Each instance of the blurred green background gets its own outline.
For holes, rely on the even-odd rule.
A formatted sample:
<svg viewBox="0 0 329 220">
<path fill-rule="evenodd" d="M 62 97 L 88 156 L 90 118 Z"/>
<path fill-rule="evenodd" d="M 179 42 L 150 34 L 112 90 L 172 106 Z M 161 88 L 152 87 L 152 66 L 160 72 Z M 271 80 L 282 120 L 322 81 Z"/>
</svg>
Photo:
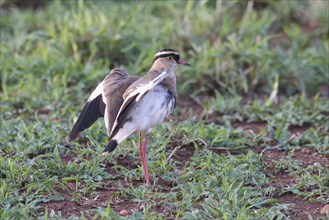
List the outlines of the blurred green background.
<svg viewBox="0 0 329 220">
<path fill-rule="evenodd" d="M 110 67 L 125 66 L 129 72 L 142 75 L 149 69 L 154 55 L 158 50 L 167 47 L 179 50 L 183 57 L 192 64 L 192 68 L 178 71 L 178 86 L 181 94 L 202 93 L 213 95 L 215 90 L 225 93 L 236 93 L 246 96 L 271 94 L 276 77 L 278 77 L 278 95 L 288 96 L 298 94 L 328 96 L 328 1 L 271 1 L 261 2 L 245 1 L 113 1 L 36 1 L 33 5 L 37 9 L 25 8 L 21 1 L 15 2 L 24 8 L 17 9 L 12 2 L 2 3 L 1 16 L 1 88 L 3 101 L 9 100 L 19 103 L 23 97 L 26 103 L 28 100 L 34 109 L 42 106 L 41 102 L 63 105 L 65 99 L 72 99 L 75 94 L 81 97 L 78 90 L 91 88 L 107 74 Z"/>
</svg>

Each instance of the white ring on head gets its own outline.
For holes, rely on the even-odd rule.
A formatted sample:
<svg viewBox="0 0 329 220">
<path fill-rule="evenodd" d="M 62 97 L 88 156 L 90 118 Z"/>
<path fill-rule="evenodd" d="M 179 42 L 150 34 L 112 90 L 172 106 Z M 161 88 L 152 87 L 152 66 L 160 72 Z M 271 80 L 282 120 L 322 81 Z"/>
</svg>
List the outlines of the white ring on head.
<svg viewBox="0 0 329 220">
<path fill-rule="evenodd" d="M 157 55 L 156 53 L 154 57 L 161 56 L 161 55 L 170 54 L 179 55 L 179 53 L 175 51 L 161 51 L 163 52 L 158 52 Z"/>
</svg>

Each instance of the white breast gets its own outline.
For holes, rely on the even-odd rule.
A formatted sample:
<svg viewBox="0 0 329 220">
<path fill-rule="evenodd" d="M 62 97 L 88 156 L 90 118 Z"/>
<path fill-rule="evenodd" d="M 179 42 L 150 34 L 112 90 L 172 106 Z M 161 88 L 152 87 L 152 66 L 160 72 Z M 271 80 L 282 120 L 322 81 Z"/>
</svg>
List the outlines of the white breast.
<svg viewBox="0 0 329 220">
<path fill-rule="evenodd" d="M 156 126 L 164 121 L 167 116 L 169 115 L 172 110 L 173 106 L 173 99 L 166 89 L 162 86 L 158 86 L 152 90 L 145 95 L 139 104 L 134 111 L 132 118 L 132 120 L 136 125 L 136 131 L 140 131 L 149 129 Z"/>
<path fill-rule="evenodd" d="M 143 131 L 147 130 L 149 132 L 151 128 L 152 128 L 162 123 L 169 114 L 170 114 L 174 107 L 175 99 L 168 91 L 163 85 L 158 85 L 144 95 L 140 103 L 136 107 L 133 112 L 131 117 L 127 119 L 122 128 L 120 128 L 116 135 L 113 138 L 119 143 L 125 139 L 134 132 Z"/>
</svg>

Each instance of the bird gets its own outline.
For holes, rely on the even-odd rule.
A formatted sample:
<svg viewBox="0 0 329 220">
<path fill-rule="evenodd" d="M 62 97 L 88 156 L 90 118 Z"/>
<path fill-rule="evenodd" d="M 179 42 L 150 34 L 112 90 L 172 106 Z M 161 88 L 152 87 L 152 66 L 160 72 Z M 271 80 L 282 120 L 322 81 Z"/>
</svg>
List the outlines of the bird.
<svg viewBox="0 0 329 220">
<path fill-rule="evenodd" d="M 130 75 L 123 68 L 115 68 L 99 83 L 88 99 L 69 135 L 69 141 L 73 140 L 84 130 L 90 127 L 99 118 L 104 117 L 105 125 L 109 139 L 107 146 L 105 147 L 102 155 L 106 155 L 113 151 L 120 143 L 134 133 L 139 133 L 139 151 L 143 168 L 146 184 L 150 186 L 150 182 L 146 154 L 146 148 L 150 133 L 152 129 L 163 122 L 175 108 L 177 100 L 176 79 L 175 71 L 179 65 L 191 66 L 187 62 L 181 59 L 178 51 L 171 49 L 163 49 L 155 54 L 150 70 L 144 76 Z M 145 132 L 145 137 L 143 142 L 143 132 Z"/>
</svg>

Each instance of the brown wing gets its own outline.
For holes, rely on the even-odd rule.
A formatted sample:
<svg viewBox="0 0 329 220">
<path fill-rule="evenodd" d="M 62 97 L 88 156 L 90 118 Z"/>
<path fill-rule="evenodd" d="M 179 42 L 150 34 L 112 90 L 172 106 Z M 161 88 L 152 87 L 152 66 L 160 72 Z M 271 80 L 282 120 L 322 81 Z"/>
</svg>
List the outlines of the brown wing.
<svg viewBox="0 0 329 220">
<path fill-rule="evenodd" d="M 105 117 L 105 121 L 107 129 L 108 136 L 111 136 L 111 133 L 113 125 L 122 104 L 124 100 L 123 95 L 127 88 L 137 80 L 140 78 L 137 76 L 128 76 L 128 74 L 124 71 L 120 69 L 115 69 L 113 70 L 112 70 L 110 75 L 107 76 L 104 80 L 104 94 L 103 92 L 105 103 L 106 101 Z"/>
<path fill-rule="evenodd" d="M 78 119 L 73 127 L 69 136 L 69 142 L 77 137 L 79 133 L 88 128 L 99 118 L 105 116 L 106 128 L 112 127 L 113 123 L 123 101 L 122 95 L 128 86 L 138 79 L 138 76 L 129 76 L 126 72 L 121 69 L 113 69 L 97 87 L 93 92 L 89 98 L 82 111 Z"/>
</svg>

